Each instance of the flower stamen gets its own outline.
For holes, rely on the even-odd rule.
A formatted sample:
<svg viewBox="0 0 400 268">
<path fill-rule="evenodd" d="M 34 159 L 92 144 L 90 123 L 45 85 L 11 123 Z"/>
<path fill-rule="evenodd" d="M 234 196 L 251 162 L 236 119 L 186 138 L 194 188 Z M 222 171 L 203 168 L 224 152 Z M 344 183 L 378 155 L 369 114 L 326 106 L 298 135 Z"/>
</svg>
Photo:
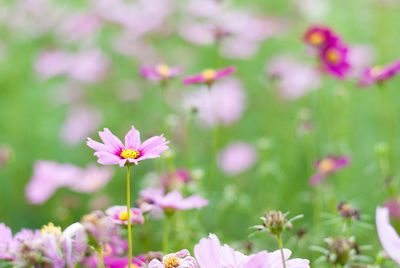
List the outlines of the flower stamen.
<svg viewBox="0 0 400 268">
<path fill-rule="evenodd" d="M 128 213 L 127 211 L 123 211 L 119 213 L 118 218 L 120 221 L 127 221 L 128 219 Z"/>
<path fill-rule="evenodd" d="M 43 225 L 43 227 L 41 229 L 41 233 L 42 235 L 47 234 L 53 234 L 58 237 L 59 235 L 60 237 L 62 233 L 61 228 L 62 227 L 56 226 L 51 222 L 50 221 L 47 225 Z"/>
<path fill-rule="evenodd" d="M 333 160 L 328 158 L 329 159 L 324 159 L 320 162 L 318 166 L 318 170 L 325 174 L 328 173 L 332 172 L 334 168 L 334 162 Z"/>
<path fill-rule="evenodd" d="M 166 78 L 170 76 L 171 72 L 171 70 L 169 66 L 165 64 L 159 64 L 156 66 L 156 70 L 158 74 L 164 78 Z"/>
<path fill-rule="evenodd" d="M 315 32 L 311 34 L 310 35 L 308 39 L 308 40 L 310 44 L 318 46 L 322 44 L 325 40 L 324 36 L 322 36 L 324 35 L 318 32 Z"/>
<path fill-rule="evenodd" d="M 166 258 L 163 260 L 165 268 L 171 268 L 178 267 L 180 263 L 179 262 L 179 258 L 177 256 L 173 255 L 173 256 L 164 257 Z"/>
<path fill-rule="evenodd" d="M 135 149 L 123 149 L 120 155 L 120 156 L 124 158 L 124 159 L 131 158 L 135 159 L 139 157 L 140 155 L 139 151 Z"/>
<path fill-rule="evenodd" d="M 327 50 L 326 55 L 328 61 L 333 64 L 337 64 L 339 63 L 341 59 L 341 55 L 340 55 L 339 51 L 336 50 L 338 49 L 331 48 Z"/>
<path fill-rule="evenodd" d="M 203 78 L 208 82 L 215 80 L 216 76 L 216 71 L 212 69 L 207 69 L 202 72 L 202 74 Z"/>
</svg>

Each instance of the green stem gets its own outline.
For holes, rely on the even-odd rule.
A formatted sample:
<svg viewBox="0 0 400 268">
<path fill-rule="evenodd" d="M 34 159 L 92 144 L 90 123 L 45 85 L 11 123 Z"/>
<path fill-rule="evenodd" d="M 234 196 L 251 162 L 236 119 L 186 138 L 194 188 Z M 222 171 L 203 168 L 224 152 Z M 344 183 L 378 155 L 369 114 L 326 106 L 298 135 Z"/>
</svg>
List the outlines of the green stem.
<svg viewBox="0 0 400 268">
<path fill-rule="evenodd" d="M 168 248 L 169 234 L 170 228 L 169 230 L 170 220 L 170 216 L 168 215 L 166 215 L 164 223 L 164 227 L 163 242 L 163 253 L 166 254 L 168 253 Z"/>
<path fill-rule="evenodd" d="M 286 268 L 285 259 L 283 249 L 283 243 L 281 237 L 280 233 L 279 235 L 278 233 L 277 238 L 278 243 L 281 253 L 283 265 L 283 267 Z"/>
<path fill-rule="evenodd" d="M 127 166 L 127 182 L 126 180 L 127 186 L 127 216 L 128 224 L 127 228 L 128 232 L 128 238 L 129 244 L 128 249 L 129 247 L 128 256 L 128 268 L 131 268 L 132 258 L 132 239 L 131 226 L 130 207 L 130 166 Z"/>
<path fill-rule="evenodd" d="M 97 253 L 98 251 L 100 261 L 98 262 L 102 265 L 98 265 L 102 268 L 106 268 L 105 267 L 103 256 L 103 250 L 101 246 L 97 249 Z"/>
</svg>

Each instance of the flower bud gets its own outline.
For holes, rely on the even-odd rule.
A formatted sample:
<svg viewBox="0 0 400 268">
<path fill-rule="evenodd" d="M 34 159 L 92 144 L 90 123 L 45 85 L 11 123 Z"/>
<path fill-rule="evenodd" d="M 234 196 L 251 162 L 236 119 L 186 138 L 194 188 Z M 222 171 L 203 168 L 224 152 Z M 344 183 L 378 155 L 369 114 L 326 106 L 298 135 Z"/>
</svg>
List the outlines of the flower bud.
<svg viewBox="0 0 400 268">
<path fill-rule="evenodd" d="M 269 232 L 274 235 L 278 235 L 283 232 L 285 228 L 291 229 L 292 227 L 291 223 L 288 220 L 285 215 L 280 211 L 270 211 L 265 213 L 264 217 L 262 218 L 264 222 L 263 223 L 264 226 L 269 229 Z"/>
</svg>

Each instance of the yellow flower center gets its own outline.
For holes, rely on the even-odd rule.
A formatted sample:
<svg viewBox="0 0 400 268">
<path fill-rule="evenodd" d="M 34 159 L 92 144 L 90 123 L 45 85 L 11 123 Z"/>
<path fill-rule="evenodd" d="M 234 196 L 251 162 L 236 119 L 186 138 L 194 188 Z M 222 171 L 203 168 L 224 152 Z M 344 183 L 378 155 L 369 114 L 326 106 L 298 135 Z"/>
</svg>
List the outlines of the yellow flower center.
<svg viewBox="0 0 400 268">
<path fill-rule="evenodd" d="M 376 77 L 380 75 L 382 72 L 382 68 L 380 66 L 376 66 L 372 68 L 370 72 L 372 76 L 372 77 Z"/>
<path fill-rule="evenodd" d="M 319 32 L 315 32 L 311 34 L 310 33 L 308 40 L 310 44 L 315 45 L 317 46 L 322 44 L 325 40 L 325 39 L 324 35 Z"/>
<path fill-rule="evenodd" d="M 212 69 L 207 69 L 202 72 L 202 74 L 203 78 L 208 82 L 209 82 L 215 79 L 216 75 L 216 71 Z"/>
<path fill-rule="evenodd" d="M 323 173 L 329 173 L 333 171 L 334 166 L 334 162 L 333 160 L 328 158 L 329 159 L 324 159 L 320 162 L 318 166 L 318 170 Z"/>
<path fill-rule="evenodd" d="M 119 213 L 118 218 L 119 220 L 123 221 L 127 221 L 128 219 L 128 211 L 123 211 Z"/>
<path fill-rule="evenodd" d="M 140 154 L 138 150 L 134 149 L 125 149 L 121 152 L 120 156 L 124 158 L 124 159 L 131 158 L 135 159 L 139 157 Z"/>
<path fill-rule="evenodd" d="M 171 70 L 169 66 L 165 64 L 158 64 L 156 67 L 156 69 L 157 73 L 163 77 L 164 78 L 166 78 L 170 76 L 171 72 Z"/>
<path fill-rule="evenodd" d="M 171 268 L 178 267 L 179 265 L 179 258 L 177 256 L 173 255 L 173 256 L 166 257 L 163 262 L 164 262 L 164 264 L 165 268 Z"/>
<path fill-rule="evenodd" d="M 51 222 L 50 221 L 47 225 L 43 225 L 42 230 L 41 228 L 41 233 L 42 235 L 47 234 L 53 234 L 58 237 L 59 235 L 60 237 L 62 233 L 61 228 L 61 227 L 56 226 Z"/>
<path fill-rule="evenodd" d="M 326 57 L 329 62 L 333 64 L 336 64 L 340 62 L 341 58 L 340 52 L 337 49 L 333 48 L 329 48 L 326 53 Z"/>
</svg>

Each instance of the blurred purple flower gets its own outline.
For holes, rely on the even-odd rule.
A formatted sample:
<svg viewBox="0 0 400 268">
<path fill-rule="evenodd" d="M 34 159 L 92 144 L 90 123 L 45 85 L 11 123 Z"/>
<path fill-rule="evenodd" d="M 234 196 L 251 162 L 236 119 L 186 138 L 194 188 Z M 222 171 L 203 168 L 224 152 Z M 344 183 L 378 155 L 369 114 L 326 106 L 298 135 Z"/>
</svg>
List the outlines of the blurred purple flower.
<svg viewBox="0 0 400 268">
<path fill-rule="evenodd" d="M 242 87 L 241 83 L 237 80 L 232 78 L 217 84 L 210 90 L 204 89 L 192 91 L 186 94 L 184 101 L 184 105 L 192 109 L 195 109 L 201 122 L 210 127 L 219 124 L 226 126 L 230 125 L 237 121 L 242 115 L 244 111 L 246 103 L 246 94 Z"/>
<path fill-rule="evenodd" d="M 61 38 L 62 36 L 62 40 L 69 42 L 81 41 L 81 39 L 91 35 L 96 32 L 101 28 L 102 24 L 99 18 L 95 14 L 89 13 L 72 13 L 66 15 L 63 21 L 58 27 L 57 31 Z"/>
<path fill-rule="evenodd" d="M 257 152 L 255 148 L 251 145 L 243 142 L 234 142 L 236 143 L 231 143 L 224 149 L 218 153 L 217 158 L 217 163 L 220 168 L 224 172 L 229 175 L 236 175 L 241 173 L 245 171 L 253 166 L 257 160 Z"/>
<path fill-rule="evenodd" d="M 400 73 L 400 60 L 399 60 L 392 63 L 382 67 L 369 67 L 365 69 L 359 81 L 358 82 L 357 86 L 362 87 L 368 87 L 374 84 L 383 82 L 391 78 L 397 74 Z"/>
<path fill-rule="evenodd" d="M 208 205 L 208 200 L 203 198 L 198 195 L 193 195 L 186 198 L 183 198 L 182 194 L 177 190 L 166 193 L 161 189 L 157 189 L 147 188 L 147 189 L 140 191 L 140 196 L 150 202 L 157 206 L 161 207 L 164 211 L 169 212 L 180 210 L 188 210 L 196 208 L 199 209 L 203 207 Z"/>
<path fill-rule="evenodd" d="M 328 176 L 342 169 L 350 164 L 350 157 L 348 156 L 338 156 L 340 157 L 332 156 L 326 156 L 325 158 L 317 160 L 314 164 L 314 165 L 317 170 L 315 174 L 310 178 L 309 183 L 310 185 L 314 186 L 320 184 L 322 180 L 326 178 Z"/>
<path fill-rule="evenodd" d="M 168 80 L 182 73 L 182 69 L 178 67 L 171 67 L 167 65 L 164 63 L 160 63 L 153 66 L 142 66 L 140 69 L 140 74 L 144 77 L 149 80 L 156 81 Z"/>
<path fill-rule="evenodd" d="M 350 65 L 348 57 L 349 53 L 349 48 L 342 43 L 343 42 L 337 41 L 339 42 L 332 43 L 326 46 L 321 52 L 321 57 L 324 68 L 327 72 L 335 77 L 342 79 L 347 77 L 350 70 Z"/>
<path fill-rule="evenodd" d="M 148 268 L 170 268 L 174 267 L 179 268 L 197 268 L 197 264 L 196 260 L 192 257 L 187 249 L 184 249 L 176 253 L 174 253 L 168 254 L 163 257 L 162 262 L 157 259 L 155 259 L 151 260 L 148 266 Z"/>
<path fill-rule="evenodd" d="M 161 184 L 164 189 L 178 189 L 183 185 L 191 180 L 190 171 L 184 168 L 180 168 L 173 171 L 162 175 L 161 178 Z"/>
<path fill-rule="evenodd" d="M 70 108 L 67 115 L 67 118 L 63 125 L 61 129 L 61 136 L 64 141 L 69 144 L 73 145 L 77 144 L 82 141 L 93 132 L 97 129 L 102 120 L 102 117 L 100 111 L 83 105 L 75 105 Z"/>
<path fill-rule="evenodd" d="M 94 155 L 98 157 L 98 163 L 105 165 L 111 165 L 118 164 L 122 167 L 128 164 L 133 164 L 138 165 L 139 162 L 147 159 L 158 158 L 162 152 L 169 148 L 166 144 L 170 143 L 161 135 L 152 137 L 141 143 L 140 134 L 133 125 L 125 137 L 125 147 L 122 143 L 116 136 L 111 133 L 109 129 L 105 128 L 103 132 L 99 132 L 99 135 L 104 144 L 95 141 L 90 138 L 87 139 L 87 145 L 96 151 Z"/>
<path fill-rule="evenodd" d="M 39 160 L 35 163 L 32 177 L 25 190 L 26 196 L 29 202 L 33 204 L 41 204 L 47 201 L 59 187 L 68 187 L 73 190 L 79 192 L 93 192 L 97 191 L 107 183 L 113 177 L 113 171 L 108 168 L 101 168 L 90 165 L 85 169 L 83 169 L 71 164 L 61 164 L 56 162 Z"/>
<path fill-rule="evenodd" d="M 384 249 L 389 256 L 400 266 L 400 254 L 399 256 L 400 248 L 400 237 L 396 230 L 390 223 L 389 212 L 388 208 L 377 207 L 376 212 L 376 225 L 379 239 Z"/>
<path fill-rule="evenodd" d="M 229 267 L 234 268 L 269 268 L 282 267 L 282 256 L 280 250 L 269 253 L 265 250 L 255 254 L 247 256 L 235 250 L 226 244 L 222 246 L 218 238 L 215 234 L 210 234 L 208 238 L 202 238 L 198 244 L 196 244 L 194 250 L 195 256 L 201 268 Z M 286 266 L 286 267 L 301 268 L 309 268 L 309 260 L 303 259 L 295 259 L 289 260 L 292 251 L 283 248 Z"/>
<path fill-rule="evenodd" d="M 305 33 L 303 37 L 303 41 L 307 44 L 311 46 L 315 47 L 319 49 L 323 49 L 327 47 L 329 45 L 337 42 L 338 38 L 329 27 L 321 26 L 311 26 Z"/>
<path fill-rule="evenodd" d="M 228 76 L 236 72 L 236 68 L 232 66 L 218 70 L 210 69 L 208 69 L 204 70 L 201 74 L 193 75 L 195 76 L 187 77 L 183 78 L 182 82 L 184 85 L 197 84 L 205 84 L 209 85 L 213 84 L 216 80 L 219 80 Z"/>
<path fill-rule="evenodd" d="M 266 65 L 267 72 L 272 79 L 277 78 L 276 82 L 277 86 L 278 94 L 283 98 L 289 100 L 294 100 L 301 97 L 309 92 L 318 88 L 321 84 L 320 73 L 316 69 L 301 62 L 284 55 L 275 57 Z"/>
<path fill-rule="evenodd" d="M 115 223 L 127 225 L 128 223 L 128 218 L 127 207 L 125 206 L 115 206 L 108 208 L 106 211 L 106 213 Z M 130 216 L 132 225 L 133 224 L 143 224 L 144 222 L 144 218 L 142 213 L 140 209 L 136 208 L 132 208 L 130 209 L 131 211 Z"/>
</svg>

